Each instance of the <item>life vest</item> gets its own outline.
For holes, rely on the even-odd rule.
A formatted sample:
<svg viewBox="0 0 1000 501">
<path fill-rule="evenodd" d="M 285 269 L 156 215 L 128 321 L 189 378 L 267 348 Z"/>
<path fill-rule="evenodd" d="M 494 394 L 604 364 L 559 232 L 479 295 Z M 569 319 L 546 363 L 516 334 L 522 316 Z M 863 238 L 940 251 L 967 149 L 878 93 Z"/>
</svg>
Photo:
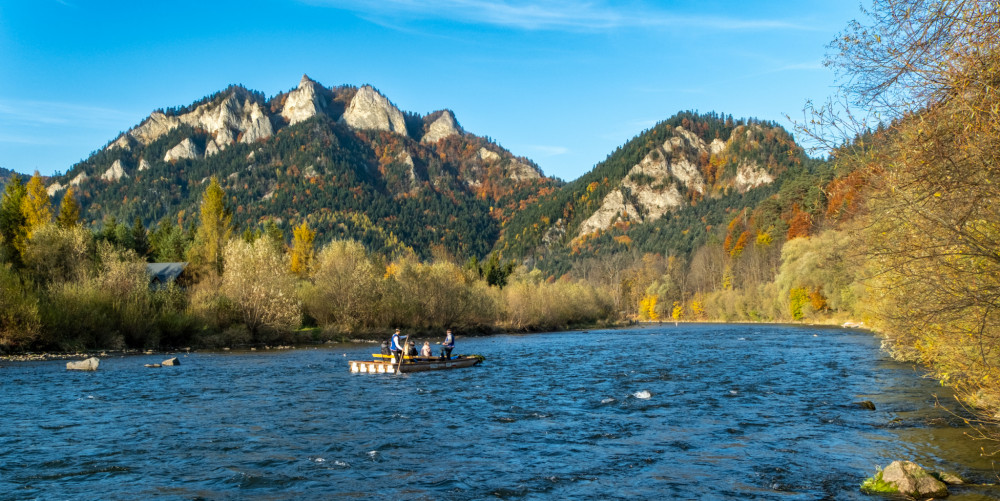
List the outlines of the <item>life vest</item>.
<svg viewBox="0 0 1000 501">
<path fill-rule="evenodd" d="M 390 349 L 393 351 L 402 351 L 402 349 L 399 342 L 399 333 L 394 333 L 391 339 Z"/>
<path fill-rule="evenodd" d="M 443 346 L 447 348 L 454 348 L 454 339 L 452 334 L 446 334 L 446 337 L 442 345 Z"/>
</svg>

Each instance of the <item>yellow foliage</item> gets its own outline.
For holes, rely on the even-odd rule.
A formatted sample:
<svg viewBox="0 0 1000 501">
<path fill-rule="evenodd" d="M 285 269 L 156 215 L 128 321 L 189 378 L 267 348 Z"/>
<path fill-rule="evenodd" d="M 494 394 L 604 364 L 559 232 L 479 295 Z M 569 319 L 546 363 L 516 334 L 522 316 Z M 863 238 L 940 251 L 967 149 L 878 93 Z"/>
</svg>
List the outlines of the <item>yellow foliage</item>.
<svg viewBox="0 0 1000 501">
<path fill-rule="evenodd" d="M 683 311 L 683 304 L 679 301 L 674 301 L 673 307 L 671 315 L 674 320 L 677 321 L 682 317 Z"/>
<path fill-rule="evenodd" d="M 659 314 L 656 309 L 658 298 L 656 295 L 646 294 L 640 302 L 640 313 L 643 317 L 653 321 L 659 320 Z"/>
<path fill-rule="evenodd" d="M 293 245 L 291 250 L 290 263 L 291 271 L 303 277 L 307 275 L 311 266 L 314 255 L 313 243 L 316 235 L 315 231 L 309 229 L 307 221 L 303 221 L 301 225 L 293 229 Z"/>
<path fill-rule="evenodd" d="M 21 209 L 26 221 L 27 238 L 31 238 L 35 230 L 52 221 L 53 215 L 50 200 L 38 171 L 36 171 L 26 186 L 26 195 L 22 200 Z"/>
</svg>

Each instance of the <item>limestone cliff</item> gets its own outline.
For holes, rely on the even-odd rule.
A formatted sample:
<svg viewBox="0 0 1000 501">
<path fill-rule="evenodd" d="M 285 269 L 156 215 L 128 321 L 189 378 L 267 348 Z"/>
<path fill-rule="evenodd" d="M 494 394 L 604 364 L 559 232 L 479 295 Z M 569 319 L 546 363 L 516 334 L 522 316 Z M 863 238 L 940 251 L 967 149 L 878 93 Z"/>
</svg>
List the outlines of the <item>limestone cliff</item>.
<svg viewBox="0 0 1000 501">
<path fill-rule="evenodd" d="M 662 144 L 654 146 L 644 158 L 630 169 L 619 187 L 607 194 L 600 208 L 580 225 L 578 235 L 584 235 L 607 228 L 620 218 L 626 216 L 633 221 L 650 222 L 658 219 L 668 212 L 685 207 L 684 191 L 695 192 L 700 196 L 707 196 L 710 188 L 699 165 L 705 159 L 717 162 L 726 155 L 734 141 L 749 141 L 754 131 L 742 126 L 735 128 L 727 142 L 715 137 L 711 143 L 706 143 L 700 136 L 678 125 Z M 717 190 L 724 186 L 731 186 L 742 192 L 774 181 L 774 177 L 765 168 L 741 157 L 736 167 L 736 174 L 730 179 L 717 180 Z"/>
<path fill-rule="evenodd" d="M 438 117 L 427 126 L 427 131 L 421 139 L 422 143 L 435 143 L 445 138 L 462 134 L 463 133 L 460 127 L 457 123 L 454 116 L 450 110 L 443 110 Z"/>
<path fill-rule="evenodd" d="M 406 128 L 403 114 L 383 96 L 370 86 L 365 85 L 359 89 L 341 118 L 342 122 L 355 129 L 383 130 L 405 135 Z"/>
<path fill-rule="evenodd" d="M 234 133 L 240 136 L 240 142 L 247 143 L 267 138 L 273 135 L 274 131 L 270 118 L 260 103 L 252 99 L 246 91 L 233 90 L 222 98 L 201 104 L 189 112 L 177 115 L 167 115 L 161 112 L 154 112 L 143 122 L 108 145 L 107 149 L 120 148 L 131 151 L 133 143 L 148 145 L 182 124 L 189 125 L 197 129 L 202 129 L 213 135 L 218 151 L 235 142 Z"/>
<path fill-rule="evenodd" d="M 125 173 L 123 165 L 120 159 L 114 161 L 112 165 L 102 174 L 101 178 L 106 181 L 117 181 L 123 178 L 127 178 L 129 176 Z"/>
<path fill-rule="evenodd" d="M 322 112 L 326 109 L 326 101 L 318 90 L 320 86 L 306 75 L 303 75 L 297 88 L 286 96 L 284 105 L 281 111 L 281 116 L 291 125 L 295 124 L 313 117 Z"/>
<path fill-rule="evenodd" d="M 197 147 L 190 138 L 186 138 L 166 152 L 164 157 L 164 161 L 169 163 L 169 162 L 181 159 L 197 159 L 201 157 Z"/>
</svg>

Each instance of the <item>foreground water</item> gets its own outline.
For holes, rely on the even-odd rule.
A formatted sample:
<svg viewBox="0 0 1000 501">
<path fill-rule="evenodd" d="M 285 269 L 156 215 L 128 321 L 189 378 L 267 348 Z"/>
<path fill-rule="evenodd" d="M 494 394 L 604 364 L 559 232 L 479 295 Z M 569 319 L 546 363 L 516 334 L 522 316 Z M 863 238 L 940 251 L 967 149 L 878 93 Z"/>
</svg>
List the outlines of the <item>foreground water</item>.
<svg viewBox="0 0 1000 501">
<path fill-rule="evenodd" d="M 411 499 L 555 498 L 682 499 L 863 499 L 857 485 L 878 466 L 900 457 L 915 460 L 930 468 L 955 471 L 979 483 L 998 482 L 992 464 L 962 432 L 961 421 L 934 407 L 935 385 L 908 366 L 885 360 L 871 334 L 837 329 L 734 325 L 674 325 L 636 329 L 459 339 L 457 352 L 485 354 L 486 365 L 470 369 L 401 375 L 350 374 L 347 360 L 370 358 L 371 344 L 281 352 L 197 353 L 181 357 L 182 366 L 148 370 L 142 364 L 162 361 L 163 355 L 105 359 L 96 373 L 66 372 L 63 362 L 7 363 L 0 368 L 0 499 L 317 499 L 329 497 Z M 994 499 L 1000 492 L 984 486 L 961 489 L 951 499 Z M 876 412 L 853 405 L 862 399 L 875 402 Z"/>
</svg>

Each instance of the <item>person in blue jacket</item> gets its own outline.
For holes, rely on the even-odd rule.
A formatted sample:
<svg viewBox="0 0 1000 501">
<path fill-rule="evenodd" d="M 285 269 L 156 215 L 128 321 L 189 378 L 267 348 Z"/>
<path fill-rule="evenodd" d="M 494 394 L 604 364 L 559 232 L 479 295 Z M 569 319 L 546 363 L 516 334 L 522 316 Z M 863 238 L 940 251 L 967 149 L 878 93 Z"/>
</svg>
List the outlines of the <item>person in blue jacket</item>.
<svg viewBox="0 0 1000 501">
<path fill-rule="evenodd" d="M 446 332 L 445 340 L 442 342 L 441 357 L 446 359 L 450 359 L 452 351 L 454 347 L 454 337 L 450 328 Z"/>
<path fill-rule="evenodd" d="M 402 343 L 400 339 L 400 330 L 401 329 L 397 328 L 391 338 L 390 347 L 390 351 L 393 356 L 392 362 L 395 363 L 399 361 L 403 355 L 403 347 Z"/>
</svg>

